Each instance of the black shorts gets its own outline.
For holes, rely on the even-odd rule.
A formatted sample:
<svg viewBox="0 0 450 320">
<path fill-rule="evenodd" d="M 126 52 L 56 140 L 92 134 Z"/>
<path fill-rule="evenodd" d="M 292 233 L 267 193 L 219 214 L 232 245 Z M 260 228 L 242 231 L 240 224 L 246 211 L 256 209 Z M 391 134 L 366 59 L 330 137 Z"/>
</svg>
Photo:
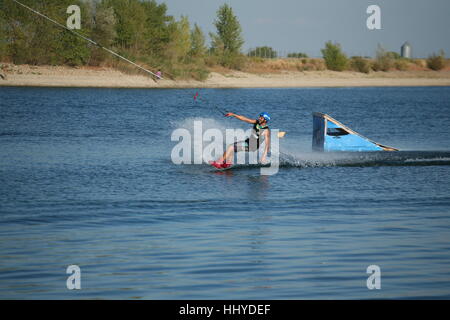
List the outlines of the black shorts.
<svg viewBox="0 0 450 320">
<path fill-rule="evenodd" d="M 252 151 L 251 152 L 255 151 L 259 149 L 259 143 L 256 142 L 258 141 L 253 142 L 251 146 L 250 143 L 250 139 L 248 138 L 244 141 L 239 141 L 234 143 L 234 151 L 236 152 L 243 151 L 248 152 Z"/>
</svg>

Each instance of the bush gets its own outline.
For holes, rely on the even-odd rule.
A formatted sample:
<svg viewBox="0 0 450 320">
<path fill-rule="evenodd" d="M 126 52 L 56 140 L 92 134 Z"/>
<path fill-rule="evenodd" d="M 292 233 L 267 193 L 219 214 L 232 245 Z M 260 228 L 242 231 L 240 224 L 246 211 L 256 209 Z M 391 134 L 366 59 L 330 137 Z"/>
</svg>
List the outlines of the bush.
<svg viewBox="0 0 450 320">
<path fill-rule="evenodd" d="M 390 51 L 386 53 L 391 57 L 391 58 L 395 60 L 400 59 L 402 59 L 402 57 L 399 53 L 392 51 Z"/>
<path fill-rule="evenodd" d="M 301 52 L 297 53 L 290 53 L 286 56 L 289 58 L 308 58 L 308 55 L 306 53 L 302 53 Z"/>
<path fill-rule="evenodd" d="M 313 65 L 315 70 L 320 71 L 326 70 L 326 66 L 323 60 L 321 59 L 310 59 L 310 63 Z"/>
<path fill-rule="evenodd" d="M 180 65 L 179 67 L 171 70 L 175 79 L 192 79 L 200 81 L 202 81 L 206 80 L 209 75 L 209 71 L 205 69 L 201 68 Z"/>
<path fill-rule="evenodd" d="M 219 64 L 226 68 L 240 70 L 245 64 L 245 56 L 244 56 L 240 54 L 233 54 L 227 52 L 217 58 L 219 58 Z"/>
<path fill-rule="evenodd" d="M 350 66 L 352 70 L 363 73 L 369 73 L 371 68 L 371 65 L 369 61 L 368 60 L 358 56 L 354 57 L 352 57 L 350 62 Z"/>
<path fill-rule="evenodd" d="M 417 66 L 421 68 L 425 68 L 427 65 L 426 60 L 422 59 L 413 59 L 412 62 Z"/>
<path fill-rule="evenodd" d="M 249 61 L 255 63 L 263 63 L 265 60 L 263 58 L 257 57 L 249 57 Z"/>
<path fill-rule="evenodd" d="M 400 71 L 404 71 L 408 70 L 408 61 L 407 59 L 399 58 L 401 59 L 395 60 L 394 65 L 395 69 L 396 69 Z"/>
<path fill-rule="evenodd" d="M 219 64 L 219 57 L 217 55 L 211 54 L 207 54 L 205 58 L 205 62 L 206 66 L 211 67 L 213 67 Z"/>
<path fill-rule="evenodd" d="M 321 50 L 324 59 L 327 67 L 329 70 L 338 71 L 342 71 L 346 69 L 348 62 L 347 56 L 341 51 L 341 48 L 339 44 L 332 44 L 330 41 L 325 44 L 325 48 Z"/>
<path fill-rule="evenodd" d="M 297 63 L 296 65 L 296 69 L 299 71 L 319 71 L 326 70 L 326 67 L 322 59 L 309 59 L 309 62 L 307 59 L 303 59 L 306 60 L 301 62 L 303 63 Z"/>
<path fill-rule="evenodd" d="M 446 64 L 445 61 L 445 53 L 441 50 L 439 54 L 436 54 L 434 53 L 428 57 L 427 61 L 427 67 L 431 69 L 436 71 L 440 70 L 444 68 Z"/>
<path fill-rule="evenodd" d="M 277 53 L 272 47 L 264 46 L 262 47 L 258 47 L 250 51 L 248 54 L 249 57 L 253 57 L 270 58 L 275 58 L 277 57 Z"/>
<path fill-rule="evenodd" d="M 399 56 L 392 52 L 388 52 L 383 48 L 379 45 L 376 54 L 376 58 L 374 63 L 372 67 L 374 71 L 388 71 L 394 67 L 394 63 L 397 56 Z"/>
</svg>

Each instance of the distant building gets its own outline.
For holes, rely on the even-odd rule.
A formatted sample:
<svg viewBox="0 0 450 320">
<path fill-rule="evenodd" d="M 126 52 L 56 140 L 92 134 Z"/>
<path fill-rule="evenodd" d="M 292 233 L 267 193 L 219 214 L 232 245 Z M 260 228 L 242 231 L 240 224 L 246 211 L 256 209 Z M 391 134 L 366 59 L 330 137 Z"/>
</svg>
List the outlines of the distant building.
<svg viewBox="0 0 450 320">
<path fill-rule="evenodd" d="M 412 57 L 411 50 L 412 52 L 411 45 L 407 42 L 406 42 L 402 45 L 401 50 L 401 57 L 407 58 L 411 58 Z"/>
</svg>

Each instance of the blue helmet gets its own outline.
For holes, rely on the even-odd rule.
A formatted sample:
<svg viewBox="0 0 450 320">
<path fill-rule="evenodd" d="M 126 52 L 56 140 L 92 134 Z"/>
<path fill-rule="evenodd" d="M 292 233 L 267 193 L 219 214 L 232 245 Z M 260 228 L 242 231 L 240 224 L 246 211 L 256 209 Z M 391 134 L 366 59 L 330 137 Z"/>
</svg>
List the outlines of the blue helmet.
<svg viewBox="0 0 450 320">
<path fill-rule="evenodd" d="M 259 116 L 264 118 L 266 121 L 270 121 L 271 117 L 270 116 L 267 112 L 261 112 Z"/>
</svg>

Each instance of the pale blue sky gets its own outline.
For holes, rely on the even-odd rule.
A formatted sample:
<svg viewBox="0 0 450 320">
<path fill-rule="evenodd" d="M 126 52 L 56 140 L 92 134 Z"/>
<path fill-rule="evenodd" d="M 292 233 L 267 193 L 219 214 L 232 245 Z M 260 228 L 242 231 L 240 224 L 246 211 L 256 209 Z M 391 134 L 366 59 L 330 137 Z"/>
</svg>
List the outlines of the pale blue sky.
<svg viewBox="0 0 450 320">
<path fill-rule="evenodd" d="M 426 57 L 431 53 L 442 49 L 450 56 L 450 0 L 285 0 L 156 0 L 160 3 L 165 2 L 168 7 L 168 13 L 178 18 L 182 15 L 186 15 L 192 24 L 197 23 L 207 35 L 209 31 L 215 31 L 213 24 L 217 10 L 223 3 L 227 3 L 232 7 L 242 26 L 245 43 L 244 50 L 253 47 L 267 45 L 284 52 L 304 52 L 311 56 L 321 56 L 320 50 L 328 40 L 339 42 L 348 55 L 374 56 L 378 42 L 389 51 L 399 51 L 402 44 L 407 41 L 412 45 L 414 57 Z M 380 5 L 382 29 L 371 31 L 366 28 L 367 15 L 366 8 L 372 4 Z"/>
</svg>

